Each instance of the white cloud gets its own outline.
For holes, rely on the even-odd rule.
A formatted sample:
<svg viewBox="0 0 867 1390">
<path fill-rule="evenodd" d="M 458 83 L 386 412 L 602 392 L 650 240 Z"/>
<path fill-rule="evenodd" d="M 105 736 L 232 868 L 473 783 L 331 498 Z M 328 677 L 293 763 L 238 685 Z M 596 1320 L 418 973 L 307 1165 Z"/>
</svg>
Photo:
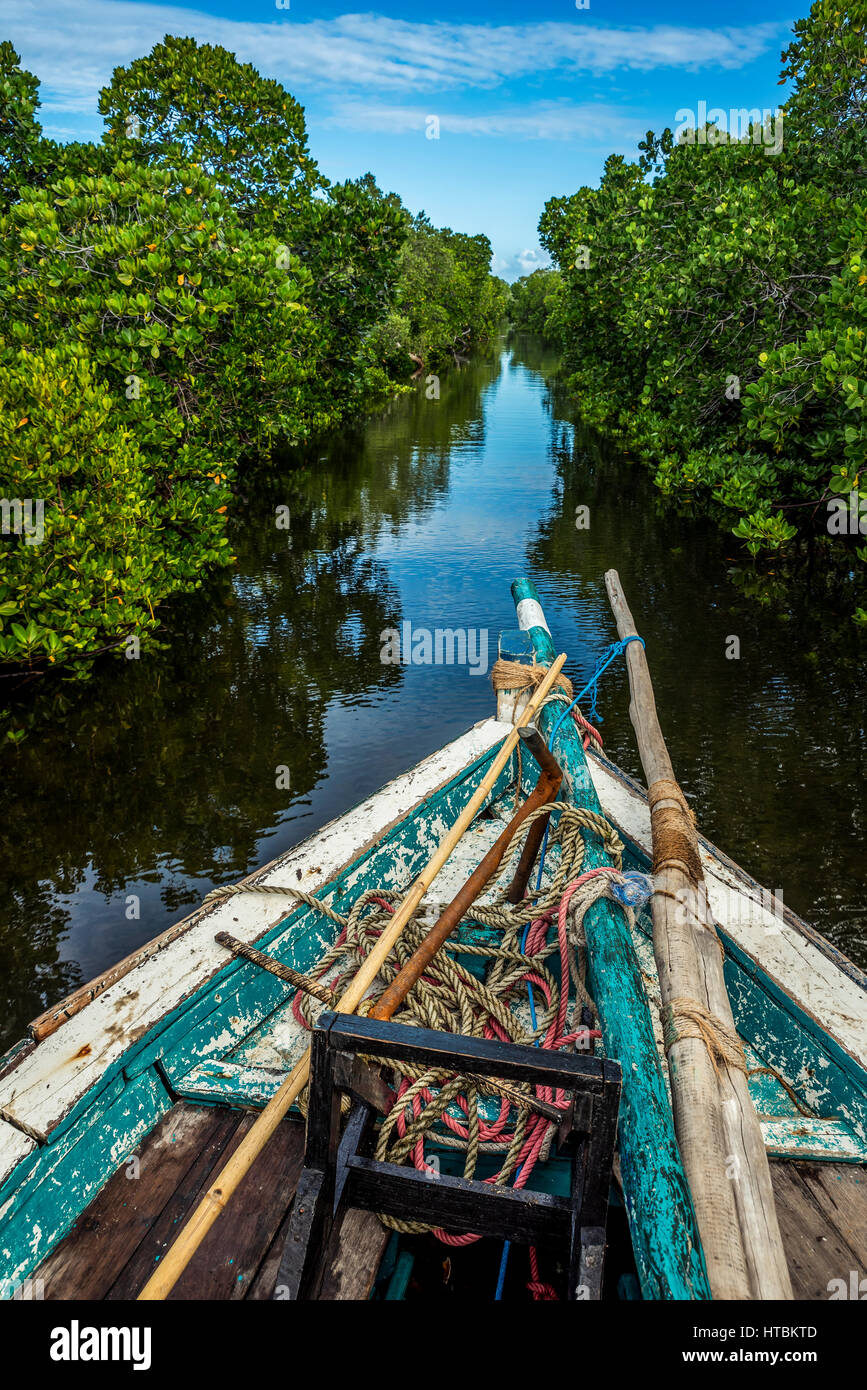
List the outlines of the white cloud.
<svg viewBox="0 0 867 1390">
<path fill-rule="evenodd" d="M 646 132 L 646 118 L 640 115 L 632 116 L 621 109 L 600 103 L 538 102 L 503 111 L 482 112 L 466 115 L 432 110 L 427 106 L 414 106 L 349 100 L 337 103 L 325 123 L 359 131 L 389 134 L 406 134 L 424 130 L 429 115 L 437 115 L 441 139 L 449 135 L 506 136 L 516 139 L 569 140 L 579 138 L 584 145 L 634 145 Z"/>
<path fill-rule="evenodd" d="M 3 32 L 22 53 L 22 63 L 41 78 L 46 105 L 71 113 L 93 112 L 98 89 L 109 80 L 113 67 L 145 54 L 167 33 L 193 36 L 200 42 L 219 43 L 293 89 L 365 89 L 391 93 L 493 88 L 511 79 L 546 73 L 604 73 L 622 69 L 641 71 L 670 66 L 693 71 L 705 66 L 741 68 L 777 43 L 785 26 L 767 22 L 739 28 L 682 28 L 670 25 L 622 28 L 590 26 L 583 21 L 496 25 L 406 21 L 375 14 L 349 14 L 326 20 L 297 20 L 286 10 L 268 22 L 227 19 L 172 5 L 131 3 L 127 0 L 53 0 L 48 11 L 43 0 L 3 0 Z"/>
<path fill-rule="evenodd" d="M 492 268 L 495 273 L 511 283 L 521 276 L 526 276 L 538 269 L 546 269 L 551 267 L 551 260 L 544 251 L 537 247 L 528 247 L 518 253 L 503 257 L 495 254 L 492 260 Z"/>
<path fill-rule="evenodd" d="M 536 249 L 529 248 L 516 255 L 515 260 L 522 274 L 526 275 L 531 273 L 542 266 L 550 263 L 547 257 L 543 257 Z"/>
</svg>

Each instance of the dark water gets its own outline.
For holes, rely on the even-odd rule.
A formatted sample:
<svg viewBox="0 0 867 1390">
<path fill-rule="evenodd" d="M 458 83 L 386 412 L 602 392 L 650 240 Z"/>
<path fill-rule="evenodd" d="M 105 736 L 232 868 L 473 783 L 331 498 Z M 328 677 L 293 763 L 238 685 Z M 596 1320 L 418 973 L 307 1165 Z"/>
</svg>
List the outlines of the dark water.
<svg viewBox="0 0 867 1390">
<path fill-rule="evenodd" d="M 268 861 L 495 708 L 488 678 L 461 665 L 382 665 L 380 633 L 393 626 L 486 630 L 493 663 L 498 631 L 515 625 L 509 582 L 527 572 L 538 584 L 556 643 L 570 654 L 569 673 L 582 685 L 615 634 L 601 576 L 616 565 L 647 645 L 659 709 L 675 767 L 706 834 L 864 966 L 867 962 L 864 884 L 865 661 L 856 633 L 805 586 L 765 606 L 747 596 L 751 576 L 729 576 L 735 549 L 711 524 L 675 509 L 655 492 L 646 474 L 584 434 L 551 377 L 557 364 L 534 339 L 519 339 L 443 376 L 440 400 L 427 400 L 423 387 L 359 430 L 336 439 L 275 479 L 248 481 L 232 522 L 238 566 L 167 612 L 163 651 L 105 666 L 63 721 L 53 720 L 4 756 L 0 811 L 0 1036 L 13 1042 L 42 1009 L 184 915 L 209 889 Z M 604 678 L 600 699 L 607 752 L 640 776 L 628 715 L 626 674 L 620 662 Z M 276 507 L 290 507 L 290 531 L 275 527 Z M 590 507 L 590 529 L 575 529 L 577 506 Z M 731 635 L 740 639 L 740 659 L 725 658 Z M 277 788 L 279 767 L 289 768 L 289 789 Z"/>
</svg>

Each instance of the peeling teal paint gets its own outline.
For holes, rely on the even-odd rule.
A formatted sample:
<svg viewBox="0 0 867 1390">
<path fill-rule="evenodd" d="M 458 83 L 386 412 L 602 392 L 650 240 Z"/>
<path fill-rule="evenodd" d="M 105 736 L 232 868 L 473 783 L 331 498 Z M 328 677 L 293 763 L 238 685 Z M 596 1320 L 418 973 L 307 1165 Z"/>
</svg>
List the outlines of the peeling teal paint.
<svg viewBox="0 0 867 1390">
<path fill-rule="evenodd" d="M 588 911 L 584 924 L 588 945 L 590 991 L 599 1010 L 606 1054 L 622 1063 L 623 1077 L 618 1131 L 623 1185 L 634 1253 L 644 1296 L 653 1299 L 710 1299 L 710 1291 L 691 1198 L 675 1137 L 674 1126 L 639 966 L 624 913 L 603 898 Z M 572 719 L 560 724 L 553 752 L 571 780 L 575 802 L 597 812 L 602 811 L 587 770 L 584 750 Z M 535 626 L 528 630 L 538 660 L 549 666 L 558 653 L 546 628 Z M 611 863 L 593 836 L 589 837 L 583 867 L 589 869 Z M 518 578 L 512 586 L 514 602 L 540 599 L 532 581 Z M 562 706 L 543 706 L 538 722 L 546 738 L 561 715 Z"/>
<path fill-rule="evenodd" d="M 12 1297 L 12 1286 L 27 1277 L 71 1228 L 80 1214 L 108 1179 L 135 1150 L 174 1102 L 154 1069 L 113 1094 L 105 1108 L 95 1106 L 64 1133 L 56 1143 L 39 1149 L 26 1163 L 27 1173 L 18 1175 L 18 1185 L 0 1209 L 0 1289 L 5 1297 Z"/>
</svg>

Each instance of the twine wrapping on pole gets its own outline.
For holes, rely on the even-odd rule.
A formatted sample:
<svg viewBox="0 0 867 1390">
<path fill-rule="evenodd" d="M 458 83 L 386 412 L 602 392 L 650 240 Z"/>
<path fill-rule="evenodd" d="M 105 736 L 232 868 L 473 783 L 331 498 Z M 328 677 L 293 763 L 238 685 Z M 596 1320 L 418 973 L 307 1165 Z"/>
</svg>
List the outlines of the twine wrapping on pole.
<svg viewBox="0 0 867 1390">
<path fill-rule="evenodd" d="M 543 678 L 548 668 L 535 662 L 531 664 L 499 658 L 492 667 L 492 684 L 495 691 L 512 690 L 519 693 L 530 688 L 535 689 Z M 554 686 L 560 688 L 570 701 L 573 696 L 573 686 L 569 678 L 561 673 L 557 678 Z"/>
<path fill-rule="evenodd" d="M 719 1075 L 720 1063 L 748 1074 L 748 1070 L 742 1045 L 735 1031 L 727 1026 L 722 1020 L 696 1001 L 685 997 L 677 997 L 661 1010 L 665 1051 L 667 1055 L 674 1043 L 681 1039 L 690 1038 L 700 1039 L 706 1046 L 715 1073 Z"/>
<path fill-rule="evenodd" d="M 647 790 L 653 831 L 653 872 L 658 875 L 663 869 L 673 868 L 685 873 L 696 888 L 704 881 L 695 831 L 695 816 L 677 782 L 669 778 L 659 778 L 652 782 Z"/>
<path fill-rule="evenodd" d="M 676 778 L 659 722 L 646 655 L 634 644 L 626 655 L 630 686 L 630 715 L 636 734 L 650 802 L 654 875 L 658 876 L 652 904 L 654 926 L 653 941 L 663 1007 L 661 1012 L 678 1142 L 695 1208 L 712 1294 L 715 1299 L 791 1299 L 792 1293 L 763 1133 L 747 1083 L 748 1070 L 736 1031 L 723 968 L 724 952 L 707 898 L 694 819 Z M 604 576 L 621 640 L 635 634 L 636 629 L 616 570 Z"/>
<path fill-rule="evenodd" d="M 524 691 L 536 689 L 546 674 L 548 667 L 535 661 L 535 655 L 531 664 L 499 658 L 492 668 L 492 684 L 495 692 L 508 691 L 518 696 Z M 592 747 L 596 753 L 603 753 L 603 741 L 597 729 L 576 707 L 570 712 L 582 731 L 584 748 Z M 553 690 L 547 695 L 540 708 L 551 702 L 560 702 L 566 705 L 565 714 L 573 702 L 573 684 L 562 672 L 558 677 Z"/>
</svg>

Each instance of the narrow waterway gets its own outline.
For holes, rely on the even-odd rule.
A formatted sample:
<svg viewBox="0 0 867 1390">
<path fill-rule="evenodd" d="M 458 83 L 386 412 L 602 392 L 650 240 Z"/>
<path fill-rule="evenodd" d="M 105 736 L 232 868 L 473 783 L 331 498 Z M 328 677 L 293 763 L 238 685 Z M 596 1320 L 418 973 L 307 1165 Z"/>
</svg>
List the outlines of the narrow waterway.
<svg viewBox="0 0 867 1390">
<path fill-rule="evenodd" d="M 864 852 L 865 668 L 855 637 L 807 588 L 763 605 L 748 595 L 749 575 L 735 574 L 735 545 L 710 524 L 661 499 L 646 473 L 586 435 L 553 378 L 557 361 L 533 338 L 519 338 L 442 375 L 440 399 L 429 399 L 424 385 L 361 428 L 246 486 L 231 523 L 237 566 L 167 612 L 162 650 L 104 666 L 62 717 L 45 722 L 3 760 L 0 799 L 0 1039 L 11 1044 L 39 1011 L 184 915 L 209 890 L 273 858 L 495 708 L 488 675 L 500 629 L 516 626 L 508 585 L 518 573 L 535 578 L 557 646 L 569 652 L 568 672 L 582 685 L 615 635 L 601 576 L 616 565 L 647 646 L 661 718 L 675 766 L 704 833 L 862 965 L 867 965 Z M 475 665 L 382 664 L 383 632 L 409 622 L 414 630 L 463 629 L 476 633 Z M 599 704 L 607 753 L 639 776 L 622 662 L 604 677 Z M 578 507 L 588 507 L 587 527 L 575 526 Z"/>
</svg>

